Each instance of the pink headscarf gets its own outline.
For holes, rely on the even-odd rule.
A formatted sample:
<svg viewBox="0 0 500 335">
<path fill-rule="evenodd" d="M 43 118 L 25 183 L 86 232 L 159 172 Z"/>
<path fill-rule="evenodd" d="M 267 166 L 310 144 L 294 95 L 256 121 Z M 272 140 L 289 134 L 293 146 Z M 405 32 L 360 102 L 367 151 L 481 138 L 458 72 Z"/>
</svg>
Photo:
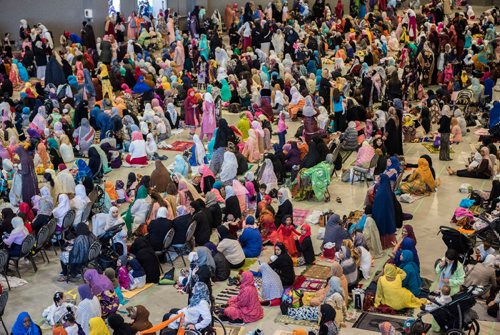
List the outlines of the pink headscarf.
<svg viewBox="0 0 500 335">
<path fill-rule="evenodd" d="M 198 171 L 202 176 L 200 183 L 201 190 L 205 189 L 204 188 L 204 179 L 205 177 L 212 176 L 214 179 L 215 181 L 215 176 L 213 172 L 211 171 L 209 167 L 204 164 L 199 167 Z"/>
<path fill-rule="evenodd" d="M 139 131 L 134 131 L 132 134 L 132 141 L 140 140 L 144 140 L 142 133 Z"/>
</svg>

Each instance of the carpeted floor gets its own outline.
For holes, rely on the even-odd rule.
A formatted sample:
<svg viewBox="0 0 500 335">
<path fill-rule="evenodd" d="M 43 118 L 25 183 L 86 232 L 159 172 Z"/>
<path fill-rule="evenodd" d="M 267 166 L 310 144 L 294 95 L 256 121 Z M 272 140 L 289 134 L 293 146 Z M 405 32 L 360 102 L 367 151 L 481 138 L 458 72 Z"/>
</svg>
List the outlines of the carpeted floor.
<svg viewBox="0 0 500 335">
<path fill-rule="evenodd" d="M 331 275 L 331 267 L 327 266 L 319 265 L 312 265 L 305 270 L 302 275 L 307 278 L 311 278 L 318 279 L 327 280 Z"/>
<path fill-rule="evenodd" d="M 184 151 L 191 148 L 194 143 L 189 141 L 176 141 L 172 143 L 171 142 L 170 146 L 164 148 L 164 150 L 175 151 Z"/>
</svg>

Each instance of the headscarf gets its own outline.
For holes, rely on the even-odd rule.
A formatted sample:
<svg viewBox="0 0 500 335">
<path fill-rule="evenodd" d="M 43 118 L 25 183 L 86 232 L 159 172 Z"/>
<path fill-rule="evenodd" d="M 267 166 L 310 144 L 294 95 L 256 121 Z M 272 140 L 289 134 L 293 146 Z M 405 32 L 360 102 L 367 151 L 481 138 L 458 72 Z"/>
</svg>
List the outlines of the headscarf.
<svg viewBox="0 0 500 335">
<path fill-rule="evenodd" d="M 178 115 L 177 110 L 176 112 L 175 107 L 173 103 L 168 103 L 167 106 L 167 111 L 170 117 L 170 119 L 173 125 L 175 125 L 177 121 Z"/>
<path fill-rule="evenodd" d="M 329 291 L 327 292 L 325 300 L 329 298 L 335 293 L 340 293 L 344 299 L 345 297 L 345 293 L 342 287 L 341 281 L 339 277 L 333 276 L 328 280 Z"/>
<path fill-rule="evenodd" d="M 197 134 L 193 135 L 193 140 L 195 144 L 196 156 L 196 160 L 198 165 L 200 165 L 204 164 L 206 153 L 203 143 L 202 144 L 201 140 Z"/>
<path fill-rule="evenodd" d="M 311 229 L 310 225 L 306 224 L 303 224 L 300 228 L 305 230 L 305 233 L 300 236 L 299 239 L 299 243 L 302 244 L 305 238 L 311 236 Z"/>
<path fill-rule="evenodd" d="M 179 154 L 175 156 L 174 170 L 173 168 L 174 173 L 178 173 L 184 177 L 187 177 L 189 171 L 189 167 L 187 163 L 184 159 L 182 155 Z"/>
<path fill-rule="evenodd" d="M 100 274 L 94 269 L 87 269 L 84 274 L 84 279 L 90 287 L 93 295 L 98 295 L 105 291 L 110 290 L 114 290 L 112 283 L 106 276 Z"/>
<path fill-rule="evenodd" d="M 305 100 L 305 105 L 303 108 L 303 116 L 308 117 L 313 117 L 316 113 L 312 100 L 310 96 L 307 96 Z"/>
<path fill-rule="evenodd" d="M 397 269 L 395 265 L 388 263 L 386 263 L 384 267 L 384 275 L 387 279 L 392 280 L 393 280 L 396 278 L 397 274 Z"/>
<path fill-rule="evenodd" d="M 163 193 L 167 191 L 167 186 L 172 182 L 170 174 L 164 165 L 160 160 L 155 160 L 155 168 L 151 174 L 150 178 L 150 185 L 154 188 L 156 192 Z"/>
<path fill-rule="evenodd" d="M 68 195 L 66 194 L 60 194 L 58 198 L 58 206 L 53 210 L 53 214 L 58 217 L 62 217 L 71 209 L 70 205 L 70 201 Z"/>
<path fill-rule="evenodd" d="M 209 176 L 213 177 L 215 181 L 215 176 L 214 174 L 207 165 L 203 164 L 198 168 L 198 173 L 201 174 L 200 187 L 203 192 L 204 188 L 204 179 Z M 208 207 L 208 202 L 207 205 Z"/>
<path fill-rule="evenodd" d="M 264 300 L 272 300 L 281 297 L 283 292 L 283 286 L 280 278 L 278 274 L 266 263 L 260 263 L 260 271 L 262 274 L 262 280 L 261 295 Z"/>
<path fill-rule="evenodd" d="M 41 335 L 39 329 L 34 322 L 30 316 L 27 312 L 21 312 L 18 316 L 13 326 L 11 331 L 12 335 Z M 30 320 L 30 325 L 28 329 L 24 325 L 24 320 L 27 318 L 31 319 Z"/>
<path fill-rule="evenodd" d="M 198 256 L 197 263 L 198 266 L 206 265 L 210 268 L 212 272 L 215 272 L 216 268 L 215 260 L 213 258 L 211 252 L 207 247 L 201 246 L 196 248 L 196 252 Z"/>
<path fill-rule="evenodd" d="M 232 235 L 227 227 L 223 225 L 219 225 L 217 228 L 217 232 L 219 236 L 219 240 L 221 241 L 225 239 L 234 240 L 236 240 L 236 238 Z"/>
<path fill-rule="evenodd" d="M 24 214 L 26 218 L 29 222 L 32 222 L 34 220 L 35 216 L 29 204 L 24 202 L 21 202 L 19 206 L 19 212 Z"/>
<path fill-rule="evenodd" d="M 395 207 L 393 197 L 393 193 L 388 175 L 382 174 L 380 177 L 379 186 L 376 192 L 374 200 L 373 208 L 373 212 L 372 216 L 375 221 L 381 236 L 394 234 L 396 230 L 396 224 Z"/>
<path fill-rule="evenodd" d="M 125 323 L 125 322 L 122 316 L 116 313 L 109 315 L 107 319 L 109 326 L 114 330 L 113 334 L 120 335 L 135 335 L 136 333 L 129 324 Z"/>
<path fill-rule="evenodd" d="M 396 333 L 396 331 L 394 327 L 390 322 L 386 321 L 379 324 L 379 329 L 382 335 L 395 335 Z"/>
<path fill-rule="evenodd" d="M 422 180 L 428 187 L 431 191 L 431 192 L 434 191 L 435 185 L 435 181 L 430 168 L 429 165 L 428 161 L 424 158 L 419 158 L 418 161 L 418 167 L 415 172 L 419 174 Z"/>
<path fill-rule="evenodd" d="M 42 164 L 44 168 L 48 168 L 50 164 L 50 157 L 46 149 L 46 147 L 43 143 L 39 143 L 37 147 L 37 152 L 41 160 Z"/>
<path fill-rule="evenodd" d="M 101 317 L 94 317 L 89 320 L 90 330 L 90 331 L 89 335 L 110 335 L 109 331 L 106 325 Z"/>
<path fill-rule="evenodd" d="M 206 284 L 200 281 L 199 281 L 194 285 L 191 297 L 189 301 L 188 307 L 194 307 L 198 305 L 203 300 L 210 304 L 210 295 L 209 290 Z"/>
<path fill-rule="evenodd" d="M 87 284 L 83 284 L 78 287 L 78 291 L 80 298 L 81 302 L 82 301 L 86 299 L 92 299 L 94 295 L 92 294 L 90 286 Z"/>
<path fill-rule="evenodd" d="M 329 304 L 322 304 L 320 307 L 320 315 L 321 313 L 320 325 L 323 325 L 328 322 L 333 322 L 335 321 L 336 313 L 335 309 Z"/>
</svg>

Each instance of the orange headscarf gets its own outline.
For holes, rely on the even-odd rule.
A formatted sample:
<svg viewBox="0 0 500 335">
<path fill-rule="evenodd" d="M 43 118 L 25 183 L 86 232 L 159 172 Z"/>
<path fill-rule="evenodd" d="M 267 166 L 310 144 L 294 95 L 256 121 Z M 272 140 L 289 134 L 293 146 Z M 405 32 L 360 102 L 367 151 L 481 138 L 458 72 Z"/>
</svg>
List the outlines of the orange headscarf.
<svg viewBox="0 0 500 335">
<path fill-rule="evenodd" d="M 37 152 L 42 162 L 42 164 L 44 168 L 49 168 L 51 161 L 50 162 L 50 157 L 46 149 L 46 147 L 43 143 L 39 143 L 37 147 Z"/>
<path fill-rule="evenodd" d="M 114 183 L 110 181 L 106 181 L 105 184 L 105 190 L 109 197 L 110 197 L 111 201 L 114 201 L 118 199 L 118 196 L 115 187 Z"/>
</svg>

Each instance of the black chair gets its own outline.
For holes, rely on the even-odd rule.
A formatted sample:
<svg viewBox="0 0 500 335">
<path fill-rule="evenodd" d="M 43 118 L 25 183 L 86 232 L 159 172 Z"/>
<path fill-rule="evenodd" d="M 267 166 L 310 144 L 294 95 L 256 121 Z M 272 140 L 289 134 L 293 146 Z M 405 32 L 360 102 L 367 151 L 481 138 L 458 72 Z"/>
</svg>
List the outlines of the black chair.
<svg viewBox="0 0 500 335">
<path fill-rule="evenodd" d="M 63 240 L 67 239 L 66 238 L 66 235 L 72 227 L 73 224 L 75 219 L 76 214 L 74 210 L 69 210 L 66 214 L 63 219 L 63 223 L 61 229 L 62 229 L 60 233 L 56 234 L 59 245 L 59 246 L 62 250 L 63 247 Z"/>
<path fill-rule="evenodd" d="M 36 244 L 34 248 L 33 247 L 32 257 L 34 257 L 39 254 L 43 255 L 42 256 L 44 263 L 46 258 L 49 264 L 51 262 L 50 261 L 46 253 L 45 248 L 50 237 L 50 234 L 49 227 L 46 225 L 39 230 L 36 240 Z"/>
<path fill-rule="evenodd" d="M 163 270 L 161 265 L 160 256 L 162 256 L 166 255 L 168 261 L 172 262 L 171 263 L 172 267 L 174 267 L 173 262 L 168 252 L 168 248 L 169 249 L 171 245 L 175 234 L 175 231 L 172 227 L 167 233 L 164 239 L 162 249 L 161 251 L 155 251 L 155 255 L 157 256 L 159 263 L 161 273 L 163 273 Z"/>
<path fill-rule="evenodd" d="M 9 334 L 3 319 L 3 315 L 8 301 L 9 296 L 9 292 L 8 291 L 4 291 L 0 296 L 0 322 L 1 322 L 5 332 L 5 334 Z"/>
<path fill-rule="evenodd" d="M 89 218 L 90 217 L 93 205 L 93 203 L 91 200 L 86 206 L 83 212 L 81 217 L 80 222 L 86 222 Z"/>
<path fill-rule="evenodd" d="M 37 268 L 31 253 L 36 242 L 36 240 L 35 236 L 30 234 L 24 240 L 21 246 L 21 252 L 19 257 L 9 257 L 9 263 L 12 263 L 15 267 L 15 269 L 19 278 L 21 278 L 21 276 L 19 270 L 19 263 L 20 259 L 25 258 L 25 257 L 29 259 L 32 265 L 34 272 L 37 272 Z"/>
<path fill-rule="evenodd" d="M 56 236 L 57 220 L 53 218 L 53 219 L 50 220 L 46 226 L 48 227 L 49 233 L 49 238 L 47 242 L 47 247 L 50 242 L 50 245 L 56 256 L 57 254 L 58 256 L 56 249 L 52 240 L 54 240 L 55 236 Z"/>
<path fill-rule="evenodd" d="M 172 246 L 175 252 L 180 255 L 184 264 L 185 267 L 186 265 L 186 261 L 185 263 L 184 255 L 189 253 L 193 248 L 194 244 L 193 242 L 195 230 L 196 230 L 197 222 L 193 221 L 188 228 L 186 234 L 186 240 L 184 244 L 180 247 L 178 247 Z"/>
<path fill-rule="evenodd" d="M 0 274 L 1 274 L 5 277 L 8 287 L 9 291 L 11 289 L 10 286 L 10 284 L 8 280 L 7 271 L 7 266 L 9 258 L 9 256 L 7 250 L 0 250 Z"/>
<path fill-rule="evenodd" d="M 94 261 L 96 261 L 100 255 L 102 247 L 100 242 L 99 241 L 95 241 L 90 245 L 86 264 L 82 264 L 81 271 L 82 279 L 84 274 L 85 269 L 89 267 L 89 265 L 93 265 Z"/>
</svg>

